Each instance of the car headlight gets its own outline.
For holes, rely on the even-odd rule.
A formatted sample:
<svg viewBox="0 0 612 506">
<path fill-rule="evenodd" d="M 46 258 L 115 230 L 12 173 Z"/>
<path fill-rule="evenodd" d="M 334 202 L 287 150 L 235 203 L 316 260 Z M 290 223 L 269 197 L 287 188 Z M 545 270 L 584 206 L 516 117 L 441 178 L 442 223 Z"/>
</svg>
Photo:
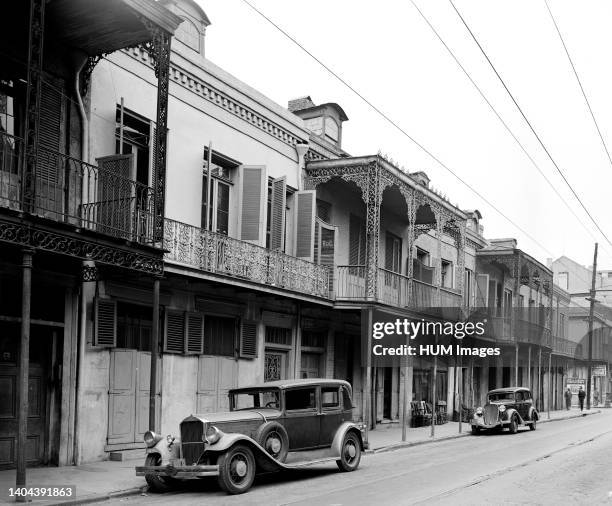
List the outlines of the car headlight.
<svg viewBox="0 0 612 506">
<path fill-rule="evenodd" d="M 162 436 L 157 434 L 152 431 L 148 431 L 144 433 L 143 439 L 147 447 L 152 447 L 156 445 L 162 438 Z"/>
<path fill-rule="evenodd" d="M 478 407 L 475 412 L 475 414 L 481 416 L 483 413 L 483 409 L 482 407 Z"/>
<path fill-rule="evenodd" d="M 501 404 L 502 405 L 499 405 L 498 409 L 500 413 L 503 413 L 506 409 L 505 405 Z"/>
<path fill-rule="evenodd" d="M 207 442 L 212 445 L 219 441 L 221 437 L 222 433 L 217 427 L 211 425 L 211 426 L 208 427 L 206 431 L 203 439 Z"/>
</svg>

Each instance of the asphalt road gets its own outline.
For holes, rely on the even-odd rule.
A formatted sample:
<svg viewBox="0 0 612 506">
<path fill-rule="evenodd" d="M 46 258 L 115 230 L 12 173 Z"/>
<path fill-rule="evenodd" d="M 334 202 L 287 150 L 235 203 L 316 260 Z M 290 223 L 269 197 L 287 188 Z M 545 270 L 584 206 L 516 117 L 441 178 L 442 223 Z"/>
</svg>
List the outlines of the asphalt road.
<svg viewBox="0 0 612 506">
<path fill-rule="evenodd" d="M 181 492 L 158 495 L 134 496 L 104 502 L 128 506 L 142 504 L 200 505 L 277 504 L 331 505 L 440 504 L 612 504 L 612 410 L 604 410 L 601 414 L 538 425 L 537 431 L 521 430 L 517 435 L 503 434 L 479 435 L 364 456 L 358 471 L 351 473 L 340 473 L 334 464 L 314 467 L 297 472 L 259 476 L 248 494 L 230 497 L 220 490 L 215 479 L 191 481 Z"/>
</svg>

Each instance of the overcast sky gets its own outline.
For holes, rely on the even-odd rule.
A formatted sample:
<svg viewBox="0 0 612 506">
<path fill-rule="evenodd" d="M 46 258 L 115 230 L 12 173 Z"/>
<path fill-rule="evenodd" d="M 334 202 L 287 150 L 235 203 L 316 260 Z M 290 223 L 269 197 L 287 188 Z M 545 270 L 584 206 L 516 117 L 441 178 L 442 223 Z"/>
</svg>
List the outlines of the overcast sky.
<svg viewBox="0 0 612 506">
<path fill-rule="evenodd" d="M 594 238 L 600 243 L 599 268 L 612 268 L 612 248 L 594 227 L 542 149 L 447 0 L 414 0 L 576 215 L 561 200 L 541 176 L 409 1 L 310 0 L 306 2 L 274 0 L 249 0 L 310 50 L 541 244 L 535 243 L 404 136 L 240 0 L 198 0 L 211 20 L 206 37 L 207 58 L 285 107 L 289 99 L 310 94 L 315 103 L 338 102 L 350 117 L 343 130 L 343 148 L 355 156 L 383 151 L 410 171 L 425 170 L 435 186 L 463 209 L 480 209 L 487 238 L 516 237 L 521 248 L 545 263 L 547 258 L 566 255 L 585 265 L 592 262 Z M 606 234 L 612 239 L 612 169 L 543 0 L 454 0 L 456 5 L 562 171 Z M 611 1 L 549 0 L 549 4 L 562 33 L 606 141 L 612 150 L 612 60 Z"/>
</svg>

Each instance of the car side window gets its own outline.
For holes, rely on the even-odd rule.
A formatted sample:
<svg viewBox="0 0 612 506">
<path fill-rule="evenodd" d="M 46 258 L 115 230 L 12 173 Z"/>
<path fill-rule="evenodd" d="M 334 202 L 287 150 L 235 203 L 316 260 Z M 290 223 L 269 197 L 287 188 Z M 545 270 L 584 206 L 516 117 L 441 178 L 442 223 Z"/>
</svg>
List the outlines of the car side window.
<svg viewBox="0 0 612 506">
<path fill-rule="evenodd" d="M 344 409 L 347 410 L 352 410 L 353 407 L 350 395 L 346 387 L 342 387 Z"/>
<path fill-rule="evenodd" d="M 327 410 L 331 410 L 340 408 L 340 402 L 339 387 L 321 387 L 321 403 L 322 409 Z"/>
<path fill-rule="evenodd" d="M 530 400 L 531 398 L 531 394 L 532 393 L 524 391 L 526 392 L 523 392 L 524 396 L 525 401 L 526 400 Z"/>
<path fill-rule="evenodd" d="M 515 397 L 517 402 L 523 402 L 524 399 L 523 392 L 516 392 Z"/>
<path fill-rule="evenodd" d="M 316 410 L 316 388 L 309 388 L 293 389 L 285 391 L 285 405 L 287 411 L 308 410 Z"/>
</svg>

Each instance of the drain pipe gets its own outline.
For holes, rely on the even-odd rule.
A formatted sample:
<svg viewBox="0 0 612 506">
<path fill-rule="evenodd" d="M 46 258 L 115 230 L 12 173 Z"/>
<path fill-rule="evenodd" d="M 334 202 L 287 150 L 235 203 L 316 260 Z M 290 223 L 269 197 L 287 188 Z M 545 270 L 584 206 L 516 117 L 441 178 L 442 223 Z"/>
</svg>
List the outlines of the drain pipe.
<svg viewBox="0 0 612 506">
<path fill-rule="evenodd" d="M 81 277 L 81 287 L 79 297 L 80 306 L 79 315 L 79 326 L 77 364 L 77 375 L 75 399 L 74 436 L 73 459 L 75 465 L 80 465 L 82 461 L 81 448 L 80 425 L 79 415 L 83 404 L 83 387 L 85 350 L 87 338 L 87 306 L 86 289 L 87 283 L 82 272 Z M 75 91 L 81 123 L 81 159 L 85 162 L 89 162 L 89 125 L 80 90 L 80 74 L 88 60 L 87 56 L 76 70 L 74 82 Z M 84 220 L 83 205 L 86 201 L 88 194 L 89 176 L 84 170 L 82 179 L 81 200 L 81 216 Z M 84 260 L 83 265 L 83 272 L 88 267 L 93 267 L 91 260 Z"/>
</svg>

